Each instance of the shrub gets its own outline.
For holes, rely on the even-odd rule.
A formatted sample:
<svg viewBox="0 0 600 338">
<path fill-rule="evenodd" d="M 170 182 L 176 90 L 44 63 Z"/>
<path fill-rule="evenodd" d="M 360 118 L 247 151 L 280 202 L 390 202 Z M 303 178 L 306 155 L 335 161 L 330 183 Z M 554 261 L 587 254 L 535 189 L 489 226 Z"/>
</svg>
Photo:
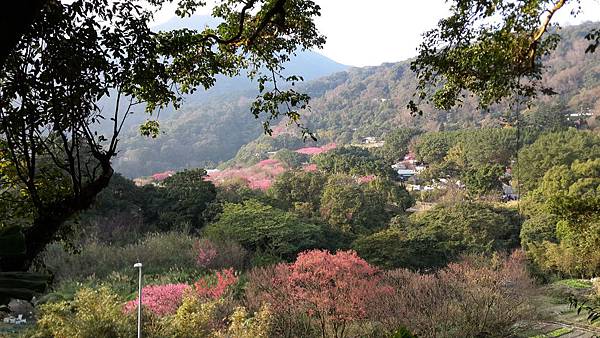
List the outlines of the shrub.
<svg viewBox="0 0 600 338">
<path fill-rule="evenodd" d="M 139 261 L 144 262 L 144 274 L 163 273 L 171 269 L 192 269 L 196 266 L 193 251 L 194 240 L 191 236 L 176 232 L 160 234 L 149 234 L 138 243 L 125 246 L 117 246 L 92 242 L 84 245 L 79 254 L 68 253 L 59 242 L 49 246 L 43 255 L 43 260 L 48 269 L 52 271 L 58 281 L 70 278 L 75 278 L 79 279 L 93 275 L 100 278 L 106 277 L 114 271 L 132 271 L 132 265 Z"/>
<path fill-rule="evenodd" d="M 216 280 L 211 280 L 206 277 L 201 279 L 195 283 L 195 288 L 196 294 L 202 298 L 209 299 L 216 299 L 221 298 L 230 287 L 238 282 L 238 277 L 234 273 L 233 269 L 221 270 L 223 271 L 216 272 Z"/>
<path fill-rule="evenodd" d="M 142 288 L 142 305 L 157 316 L 164 316 L 175 313 L 180 305 L 181 305 L 184 294 L 190 290 L 189 284 L 169 284 L 165 285 L 151 285 Z M 125 306 L 125 312 L 131 312 L 137 308 L 138 298 L 129 302 Z"/>
<path fill-rule="evenodd" d="M 531 318 L 532 309 L 527 302 L 527 296 L 533 285 L 525 267 L 525 257 L 522 251 L 516 251 L 511 255 L 505 258 L 486 259 L 480 256 L 472 256 L 461 262 L 454 263 L 434 274 L 420 274 L 404 270 L 393 270 L 386 273 L 386 282 L 397 290 L 394 294 L 378 302 L 379 321 L 392 328 L 403 325 L 420 337 L 472 337 L 491 336 L 500 337 L 509 336 L 514 333 L 515 323 Z"/>
<path fill-rule="evenodd" d="M 212 241 L 203 237 L 195 243 L 194 248 L 196 255 L 196 265 L 202 268 L 215 270 L 231 268 L 238 271 L 246 269 L 249 259 L 248 251 L 243 248 L 240 244 L 232 241 Z"/>
<path fill-rule="evenodd" d="M 123 315 L 122 305 L 117 296 L 105 287 L 95 290 L 86 287 L 78 291 L 73 302 L 62 301 L 55 303 L 45 304 L 39 307 L 40 312 L 37 327 L 38 331 L 35 336 L 40 337 L 70 338 L 75 337 L 130 337 L 135 335 L 135 317 Z"/>
<path fill-rule="evenodd" d="M 230 323 L 228 328 L 226 334 L 220 332 L 215 335 L 218 338 L 234 337 L 239 338 L 263 338 L 272 337 L 271 333 L 272 319 L 272 314 L 268 307 L 265 303 L 261 308 L 254 316 L 249 318 L 246 309 L 243 307 L 237 307 L 232 315 L 229 317 Z"/>
<path fill-rule="evenodd" d="M 196 262 L 199 267 L 204 268 L 208 268 L 209 264 L 211 264 L 217 255 L 217 250 L 215 245 L 211 241 L 207 240 L 200 240 L 195 243 L 194 248 L 196 252 Z"/>
<path fill-rule="evenodd" d="M 245 248 L 249 250 L 266 252 L 283 258 L 290 259 L 303 250 L 317 246 L 322 234 L 322 228 L 317 225 L 306 223 L 294 214 L 290 212 L 286 212 L 255 200 L 248 200 L 241 204 L 226 203 L 223 208 L 223 212 L 218 221 L 209 225 L 205 230 L 206 235 L 213 240 L 220 241 L 233 240 L 238 242 Z"/>
<path fill-rule="evenodd" d="M 534 263 L 534 267 L 546 273 L 572 277 L 589 277 L 596 276 L 600 271 L 600 253 L 597 249 L 600 242 L 600 198 L 598 194 L 600 190 L 600 158 L 584 162 L 574 161 L 570 166 L 564 165 L 555 166 L 549 169 L 538 184 L 538 188 L 528 194 L 526 200 L 526 204 L 529 208 L 530 218 L 526 223 L 521 233 L 523 246 Z"/>
<path fill-rule="evenodd" d="M 379 270 L 371 266 L 351 251 L 342 251 L 332 254 L 327 251 L 314 250 L 300 254 L 293 264 L 280 264 L 273 268 L 263 269 L 250 273 L 247 288 L 247 299 L 255 306 L 258 301 L 271 304 L 275 313 L 280 316 L 279 325 L 290 323 L 306 331 L 310 331 L 310 328 L 302 327 L 302 321 L 293 317 L 305 315 L 310 319 L 315 319 L 322 336 L 331 335 L 338 337 L 345 337 L 349 324 L 369 319 L 374 300 L 393 290 L 382 284 Z M 290 330 L 283 327 L 282 331 Z"/>
<path fill-rule="evenodd" d="M 206 276 L 198 280 L 194 285 L 193 289 L 187 284 L 181 283 L 177 284 L 155 285 L 145 286 L 142 291 L 142 305 L 156 316 L 163 317 L 175 313 L 182 303 L 186 294 L 191 294 L 205 300 L 215 300 L 221 298 L 228 291 L 229 287 L 237 283 L 238 279 L 235 275 L 233 269 L 229 269 L 216 272 L 215 276 Z M 136 298 L 125 305 L 125 312 L 130 312 L 136 309 L 138 300 Z"/>
<path fill-rule="evenodd" d="M 178 338 L 202 338 L 210 336 L 210 332 L 214 325 L 215 315 L 219 301 L 204 301 L 194 295 L 187 295 L 173 317 L 169 319 L 167 328 L 168 336 Z"/>
<path fill-rule="evenodd" d="M 490 254 L 497 251 L 504 251 L 513 249 L 518 246 L 519 226 L 520 220 L 516 213 L 510 209 L 498 208 L 488 204 L 467 202 L 461 202 L 449 205 L 440 204 L 427 211 L 415 214 L 409 219 L 403 216 L 398 216 L 392 219 L 388 228 L 365 237 L 359 238 L 353 243 L 352 248 L 368 261 L 379 266 L 387 268 L 398 268 L 425 269 L 442 267 L 449 263 L 458 259 L 463 255 L 472 254 Z"/>
</svg>

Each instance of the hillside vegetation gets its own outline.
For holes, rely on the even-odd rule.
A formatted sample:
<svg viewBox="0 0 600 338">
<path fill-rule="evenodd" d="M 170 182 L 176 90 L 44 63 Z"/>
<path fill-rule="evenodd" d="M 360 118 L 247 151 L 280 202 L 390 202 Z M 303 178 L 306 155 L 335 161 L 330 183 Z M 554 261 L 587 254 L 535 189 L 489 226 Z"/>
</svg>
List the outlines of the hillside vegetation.
<svg viewBox="0 0 600 338">
<path fill-rule="evenodd" d="M 563 37 L 555 53 L 551 54 L 546 63 L 545 85 L 553 88 L 558 94 L 540 98 L 529 108 L 522 106 L 497 105 L 487 110 L 478 109 L 474 100 L 467 98 L 460 107 L 443 112 L 425 108 L 424 116 L 412 116 L 406 106 L 413 94 L 416 82 L 408 61 L 386 64 L 376 67 L 354 68 L 316 79 L 301 86 L 312 98 L 310 111 L 304 111 L 304 124 L 316 133 L 320 144 L 361 142 L 364 137 L 381 137 L 397 127 L 409 127 L 430 131 L 503 126 L 507 123 L 515 123 L 517 110 L 526 116 L 534 115 L 541 110 L 545 113 L 551 106 L 565 116 L 578 113 L 593 114 L 582 118 L 593 129 L 599 124 L 596 118 L 600 113 L 600 55 L 583 53 L 588 44 L 584 37 L 593 24 L 564 27 L 560 32 Z M 191 97 L 189 106 L 168 119 L 162 133 L 157 139 L 149 140 L 140 136 L 134 131 L 122 140 L 122 151 L 116 162 L 117 170 L 130 177 L 147 175 L 157 172 L 202 166 L 213 167 L 232 158 L 241 147 L 240 153 L 229 165 L 241 165 L 252 164 L 266 158 L 266 152 L 291 147 L 262 135 L 262 125 L 248 113 L 250 101 L 255 97 L 252 91 L 239 92 L 223 86 L 223 91 L 198 101 Z M 283 120 L 275 135 L 288 134 L 286 144 L 293 143 L 296 149 L 304 146 L 297 129 L 287 126 Z M 339 70 L 339 66 L 332 65 L 322 68 L 323 74 Z M 320 67 L 332 61 L 318 58 L 312 67 Z M 541 121 L 548 121 L 548 116 L 538 115 Z"/>
</svg>

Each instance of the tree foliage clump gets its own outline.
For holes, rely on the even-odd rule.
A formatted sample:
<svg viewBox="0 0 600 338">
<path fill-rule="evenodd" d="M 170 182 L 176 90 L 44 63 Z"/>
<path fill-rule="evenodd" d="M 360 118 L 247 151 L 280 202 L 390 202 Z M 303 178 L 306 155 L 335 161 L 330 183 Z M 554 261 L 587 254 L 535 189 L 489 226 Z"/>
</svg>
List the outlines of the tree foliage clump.
<svg viewBox="0 0 600 338">
<path fill-rule="evenodd" d="M 416 72 L 418 83 L 417 90 L 419 99 L 432 103 L 438 109 L 448 110 L 462 102 L 468 92 L 478 96 L 480 107 L 486 107 L 517 95 L 523 97 L 535 97 L 539 92 L 550 94 L 555 92 L 541 81 L 544 68 L 543 58 L 555 50 L 560 37 L 553 28 L 553 16 L 569 1 L 535 0 L 517 2 L 509 1 L 493 1 L 470 0 L 470 1 L 452 1 L 450 16 L 439 21 L 438 27 L 424 34 L 417 58 L 411 64 L 411 69 Z M 408 106 L 413 112 L 421 112 L 416 102 L 411 101 Z"/>
<path fill-rule="evenodd" d="M 421 132 L 419 130 L 407 128 L 400 128 L 393 130 L 385 136 L 383 146 L 378 151 L 387 163 L 394 163 L 404 158 L 404 156 L 408 153 L 411 140 Z"/>
<path fill-rule="evenodd" d="M 351 324 L 372 317 L 374 302 L 393 292 L 393 290 L 382 283 L 382 274 L 378 269 L 370 265 L 351 251 L 339 251 L 333 254 L 327 251 L 314 250 L 301 253 L 293 263 L 277 265 L 262 273 L 255 272 L 250 274 L 248 286 L 250 300 L 273 304 L 273 312 L 280 318 L 290 314 L 294 317 L 286 319 L 297 320 L 303 315 L 316 319 L 316 331 L 321 336 L 346 337 Z M 295 328 L 291 326 L 282 328 L 286 331 L 279 334 L 299 335 L 299 332 L 289 332 Z M 270 278 L 265 278 L 267 272 Z"/>
<path fill-rule="evenodd" d="M 497 208 L 484 204 L 465 202 L 452 205 L 439 205 L 430 210 L 416 214 L 408 219 L 401 216 L 394 218 L 387 229 L 359 239 L 352 245 L 361 256 L 377 265 L 388 268 L 401 267 L 415 269 L 424 269 L 444 266 L 450 262 L 456 260 L 463 255 L 472 254 L 491 254 L 497 251 L 506 251 L 517 247 L 519 242 L 520 219 L 514 211 Z"/>
<path fill-rule="evenodd" d="M 543 134 L 530 145 L 524 147 L 519 153 L 519 162 L 515 174 L 523 193 L 534 190 L 540 183 L 546 172 L 554 166 L 559 165 L 571 165 L 575 160 L 584 161 L 590 159 L 595 159 L 600 157 L 600 137 L 595 133 L 587 131 L 580 131 L 573 129 L 560 132 Z"/>
<path fill-rule="evenodd" d="M 471 194 L 477 196 L 499 192 L 502 185 L 502 179 L 507 169 L 512 166 L 518 147 L 517 130 L 512 128 L 485 128 L 481 129 L 469 129 L 457 131 L 426 133 L 420 136 L 414 146 L 415 152 L 418 159 L 428 164 L 428 169 L 420 176 L 432 178 L 452 178 L 460 180 Z"/>
<path fill-rule="evenodd" d="M 360 176 L 371 175 L 375 175 L 387 178 L 394 178 L 394 173 L 389 164 L 379 157 L 375 155 L 368 150 L 363 148 L 353 147 L 341 147 L 315 156 L 311 159 L 317 166 L 321 170 L 331 174 L 344 174 Z"/>
<path fill-rule="evenodd" d="M 594 276 L 599 272 L 600 256 L 597 249 L 600 242 L 600 175 L 600 159 L 581 161 L 576 161 L 569 165 L 556 165 L 546 172 L 538 188 L 532 192 L 527 201 L 530 205 L 527 211 L 530 217 L 523 225 L 521 236 L 523 246 L 532 260 L 542 272 L 551 273 L 557 273 L 568 276 Z"/>
<path fill-rule="evenodd" d="M 283 211 L 268 205 L 263 204 L 255 200 L 247 200 L 240 204 L 226 203 L 223 207 L 223 212 L 219 217 L 218 221 L 208 225 L 205 229 L 205 234 L 210 238 L 217 240 L 233 240 L 238 242 L 245 248 L 254 252 L 258 251 L 276 256 L 285 259 L 291 259 L 299 252 L 311 248 L 318 247 L 321 239 L 323 229 L 318 225 L 306 223 L 293 213 Z"/>
<path fill-rule="evenodd" d="M 382 227 L 388 221 L 392 214 L 388 208 L 388 200 L 396 203 L 395 208 L 403 210 L 412 204 L 412 200 L 404 188 L 398 187 L 388 181 L 381 181 L 379 189 L 375 181 L 368 184 L 361 184 L 353 177 L 341 174 L 330 176 L 324 188 L 320 202 L 320 213 L 322 218 L 333 227 L 347 233 L 356 235 L 369 233 Z"/>
<path fill-rule="evenodd" d="M 320 206 L 320 202 L 324 187 L 327 181 L 327 175 L 319 171 L 314 172 L 296 171 L 287 171 L 276 178 L 268 193 L 276 202 L 280 204 L 286 209 L 292 209 L 299 204 L 308 205 L 311 211 L 318 211 Z"/>
<path fill-rule="evenodd" d="M 269 122 L 282 116 L 299 125 L 298 109 L 307 107 L 309 97 L 277 82 L 298 81 L 298 76 L 281 76 L 283 65 L 299 49 L 323 46 L 324 38 L 318 32 L 312 19 L 320 14 L 320 7 L 308 0 L 225 1 L 213 9 L 213 16 L 222 20 L 218 27 L 201 30 L 184 29 L 155 33 L 148 28 L 155 14 L 165 2 L 161 0 L 151 1 L 150 5 L 138 0 L 130 0 L 118 2 L 79 0 L 70 3 L 48 2 L 39 8 L 39 14 L 5 60 L 0 79 L 0 142 L 3 165 L 3 193 L 11 194 L 19 210 L 28 210 L 24 232 L 28 248 L 23 256 L 9 260 L 0 259 L 1 269 L 26 270 L 47 244 L 57 237 L 64 223 L 79 212 L 88 208 L 98 193 L 107 186 L 114 171 L 111 162 L 117 152 L 120 133 L 127 117 L 135 111 L 154 112 L 170 105 L 180 107 L 182 93 L 191 93 L 198 87 L 209 88 L 214 85 L 217 75 L 238 75 L 243 69 L 258 82 L 260 92 L 250 110 L 256 118 L 266 112 L 263 124 L 265 131 L 270 132 Z M 179 1 L 177 14 L 181 16 L 191 15 L 204 1 Z M 154 118 L 139 127 L 143 135 L 157 136 L 159 125 Z M 102 102 L 115 100 L 110 112 Z"/>
</svg>

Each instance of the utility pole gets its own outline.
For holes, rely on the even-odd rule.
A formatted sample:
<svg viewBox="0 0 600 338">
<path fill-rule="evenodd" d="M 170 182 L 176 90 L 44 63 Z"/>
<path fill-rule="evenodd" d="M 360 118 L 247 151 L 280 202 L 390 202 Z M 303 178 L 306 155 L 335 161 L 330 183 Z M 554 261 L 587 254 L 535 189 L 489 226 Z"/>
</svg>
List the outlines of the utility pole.
<svg viewBox="0 0 600 338">
<path fill-rule="evenodd" d="M 137 328 L 137 338 L 141 338 L 141 327 L 142 305 L 142 266 L 143 266 L 141 262 L 137 262 L 139 263 L 134 264 L 134 268 L 138 268 L 139 270 L 138 301 L 138 309 Z"/>
</svg>

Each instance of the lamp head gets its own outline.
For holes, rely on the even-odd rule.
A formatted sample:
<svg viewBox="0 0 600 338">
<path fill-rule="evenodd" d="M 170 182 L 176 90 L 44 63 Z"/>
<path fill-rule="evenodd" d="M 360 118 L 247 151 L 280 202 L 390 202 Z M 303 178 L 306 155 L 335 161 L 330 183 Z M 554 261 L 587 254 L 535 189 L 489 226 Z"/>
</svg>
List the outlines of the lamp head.
<svg viewBox="0 0 600 338">
<path fill-rule="evenodd" d="M 142 263 L 138 263 L 140 262 L 134 264 L 134 268 L 141 268 L 142 267 Z"/>
</svg>

